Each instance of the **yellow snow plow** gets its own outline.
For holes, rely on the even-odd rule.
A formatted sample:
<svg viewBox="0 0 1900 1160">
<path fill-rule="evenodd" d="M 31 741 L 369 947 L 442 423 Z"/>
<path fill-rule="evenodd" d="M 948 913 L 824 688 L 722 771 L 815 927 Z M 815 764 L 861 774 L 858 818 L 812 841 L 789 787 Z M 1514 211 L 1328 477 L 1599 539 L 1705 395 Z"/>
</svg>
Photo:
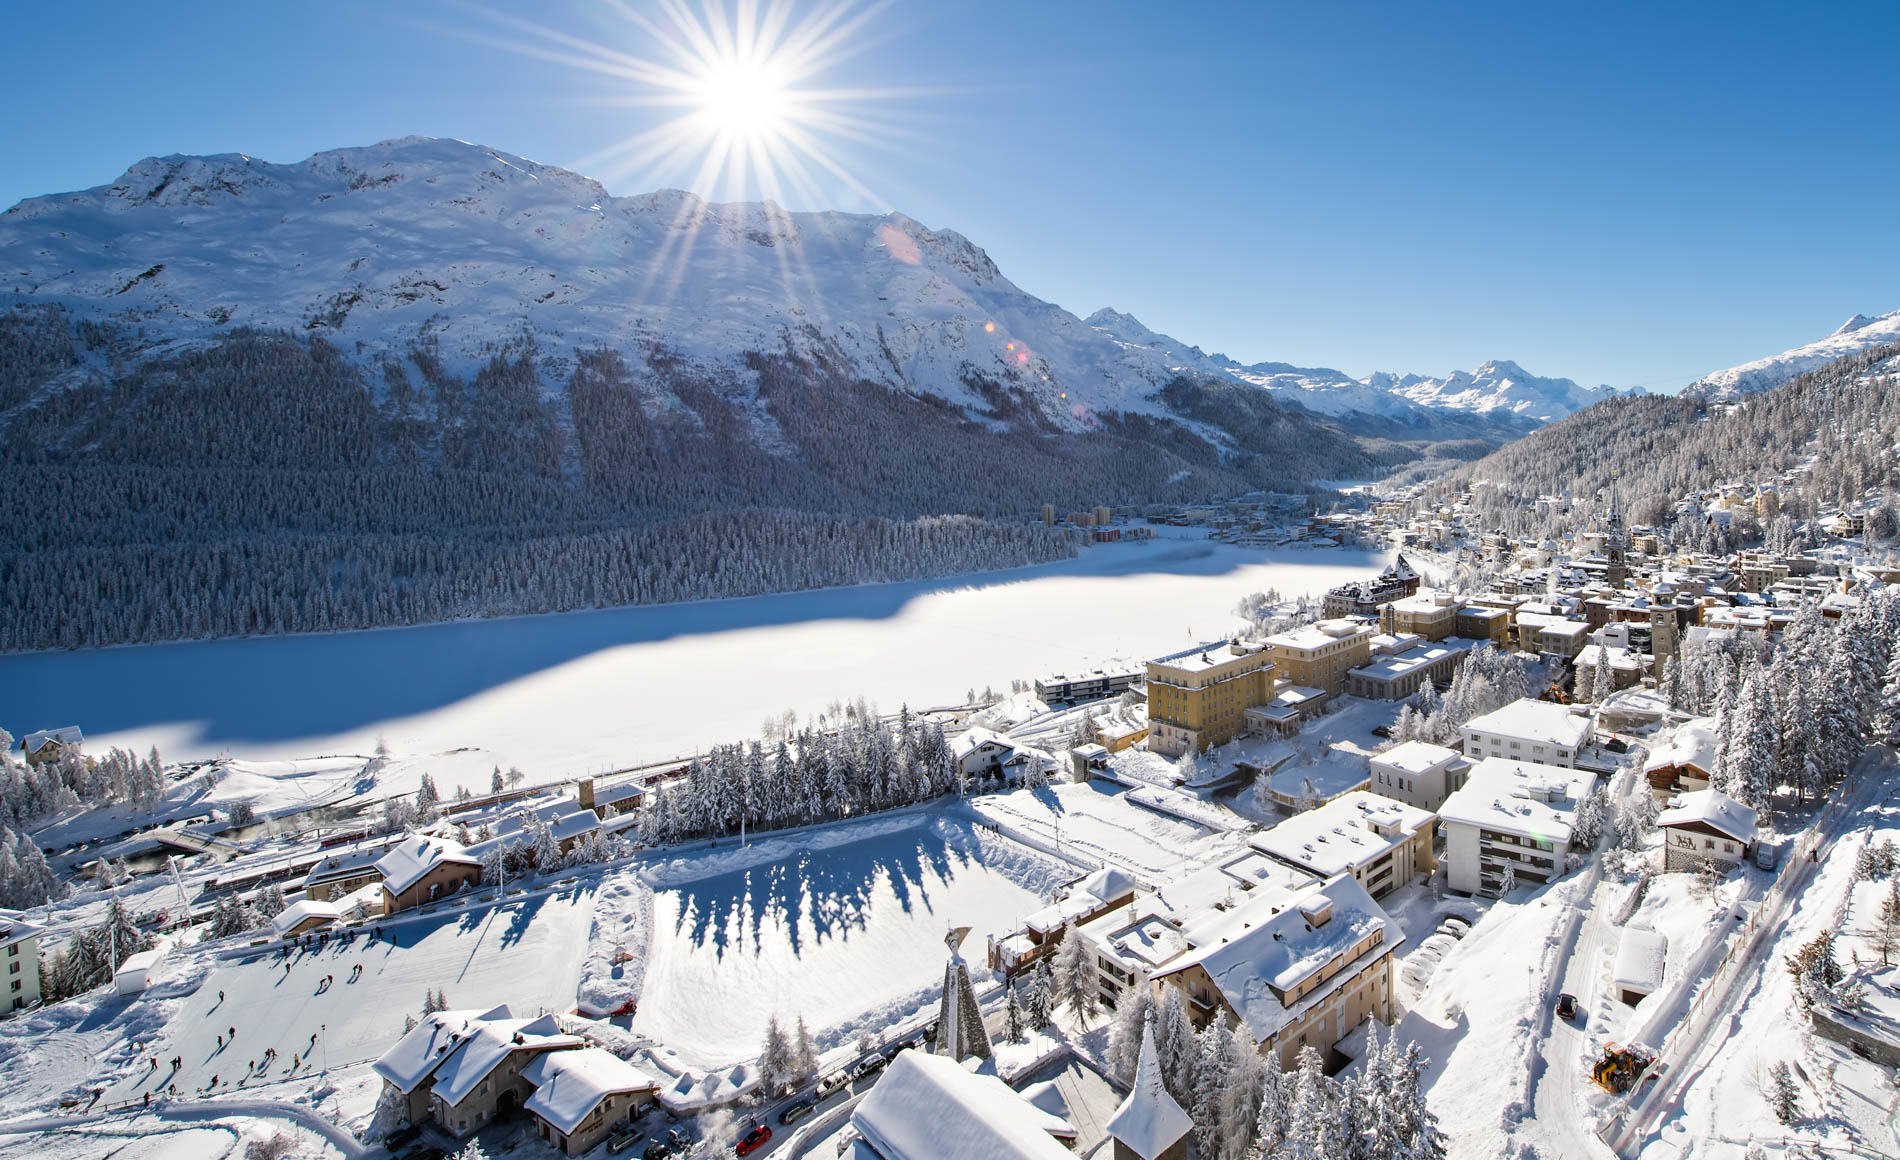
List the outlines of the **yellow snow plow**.
<svg viewBox="0 0 1900 1160">
<path fill-rule="evenodd" d="M 1594 1081 L 1612 1093 L 1621 1094 L 1629 1091 L 1655 1061 L 1655 1054 L 1643 1046 L 1633 1044 L 1623 1047 L 1610 1043 L 1605 1045 L 1603 1053 L 1593 1066 L 1592 1073 Z"/>
</svg>

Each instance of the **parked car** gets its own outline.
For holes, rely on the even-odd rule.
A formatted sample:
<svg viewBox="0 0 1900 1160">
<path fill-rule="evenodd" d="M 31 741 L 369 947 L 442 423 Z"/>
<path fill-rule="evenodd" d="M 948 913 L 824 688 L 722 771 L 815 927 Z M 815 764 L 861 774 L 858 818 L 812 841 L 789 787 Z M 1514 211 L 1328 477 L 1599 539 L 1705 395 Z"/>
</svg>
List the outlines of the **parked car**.
<svg viewBox="0 0 1900 1160">
<path fill-rule="evenodd" d="M 619 1153 L 632 1147 L 641 1138 L 641 1132 L 630 1125 L 608 1137 L 607 1146 L 610 1153 Z"/>
<path fill-rule="evenodd" d="M 1565 1020 L 1571 1020 L 1576 1017 L 1578 1009 L 1577 1001 L 1574 996 L 1568 993 L 1561 993 L 1557 998 L 1555 1011 L 1558 1017 Z"/>
<path fill-rule="evenodd" d="M 812 1113 L 816 1107 L 816 1099 L 808 1097 L 796 1101 L 786 1106 L 778 1115 L 778 1122 L 782 1125 L 789 1125 Z"/>
<path fill-rule="evenodd" d="M 1388 739 L 1392 736 L 1392 731 L 1390 727 L 1382 724 L 1373 728 L 1370 733 L 1377 738 Z"/>
<path fill-rule="evenodd" d="M 735 1148 L 736 1155 L 745 1156 L 762 1147 L 773 1135 L 771 1128 L 766 1124 L 758 1123 L 743 1135 Z"/>
<path fill-rule="evenodd" d="M 854 1081 L 874 1074 L 882 1070 L 889 1061 L 881 1055 L 874 1054 L 860 1062 L 852 1071 L 852 1077 Z"/>
<path fill-rule="evenodd" d="M 421 1134 L 421 1127 L 411 1124 L 389 1134 L 384 1141 L 384 1148 L 393 1153 L 402 1148 Z"/>
<path fill-rule="evenodd" d="M 817 1094 L 819 1099 L 823 1099 L 840 1090 L 849 1086 L 855 1075 L 848 1069 L 842 1069 L 831 1073 L 821 1078 L 817 1086 Z"/>
<path fill-rule="evenodd" d="M 1610 752 L 1621 754 L 1627 752 L 1629 747 L 1627 743 L 1619 738 L 1613 737 L 1604 743 L 1603 748 Z"/>
<path fill-rule="evenodd" d="M 664 1140 L 656 1140 L 645 1149 L 642 1154 L 642 1160 L 668 1160 L 675 1155 L 674 1149 Z"/>
<path fill-rule="evenodd" d="M 1779 848 L 1772 843 L 1764 842 L 1756 842 L 1754 849 L 1753 857 L 1756 866 L 1760 869 L 1772 871 L 1777 867 L 1779 855 Z"/>
</svg>

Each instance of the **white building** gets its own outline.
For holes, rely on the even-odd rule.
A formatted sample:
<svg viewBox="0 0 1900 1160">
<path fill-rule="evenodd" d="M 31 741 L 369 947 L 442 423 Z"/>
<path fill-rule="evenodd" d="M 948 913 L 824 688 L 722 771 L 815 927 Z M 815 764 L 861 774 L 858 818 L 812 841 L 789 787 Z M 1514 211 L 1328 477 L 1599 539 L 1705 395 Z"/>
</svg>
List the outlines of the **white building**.
<svg viewBox="0 0 1900 1160">
<path fill-rule="evenodd" d="M 162 940 L 153 947 L 127 956 L 114 972 L 113 979 L 116 993 L 120 995 L 138 995 L 148 987 L 151 972 L 165 956 L 169 948 L 169 941 Z"/>
<path fill-rule="evenodd" d="M 1573 714 L 1565 705 L 1525 698 L 1471 720 L 1463 728 L 1465 755 L 1474 760 L 1490 757 L 1568 767 L 1574 766 L 1578 757 L 1593 728 L 1587 715 Z"/>
<path fill-rule="evenodd" d="M 1582 799 L 1594 789 L 1595 775 L 1571 768 L 1488 756 L 1475 765 L 1463 787 L 1448 797 L 1439 810 L 1448 887 L 1464 893 L 1498 894 L 1506 866 L 1512 867 L 1518 885 L 1538 886 L 1562 875 L 1569 852 L 1575 812 Z"/>
<path fill-rule="evenodd" d="M 971 1072 L 957 1060 L 912 1049 L 900 1052 L 853 1112 L 850 1121 L 858 1136 L 847 1156 L 854 1160 L 1074 1160 L 1062 1140 L 1073 1141 L 1077 1130 L 1066 1120 L 1036 1107 L 993 1074 Z"/>
<path fill-rule="evenodd" d="M 1641 927 L 1626 927 L 1623 932 L 1613 970 L 1613 981 L 1619 1001 L 1632 1006 L 1661 987 L 1665 970 L 1667 943 L 1665 935 L 1652 929 Z"/>
<path fill-rule="evenodd" d="M 40 928 L 26 922 L 19 912 L 0 909 L 0 963 L 4 963 L 6 983 L 5 1005 L 8 1010 L 17 1010 L 37 1004 L 40 998 Z"/>
<path fill-rule="evenodd" d="M 1462 787 L 1472 763 L 1458 750 L 1419 741 L 1406 741 L 1370 758 L 1370 788 L 1374 793 L 1435 813 L 1449 795 Z"/>
<path fill-rule="evenodd" d="M 1351 875 L 1376 900 L 1433 869 L 1433 813 L 1366 791 L 1355 791 L 1317 808 L 1299 813 L 1255 835 L 1249 843 L 1255 849 L 1324 880 Z"/>
<path fill-rule="evenodd" d="M 1681 794 L 1657 819 L 1657 826 L 1664 836 L 1665 871 L 1692 871 L 1700 869 L 1705 859 L 1712 860 L 1719 869 L 1726 870 L 1741 864 L 1754 841 L 1757 814 L 1755 810 L 1716 790 L 1704 789 Z"/>
<path fill-rule="evenodd" d="M 1003 777 L 1005 764 L 1016 755 L 1016 746 L 990 729 L 974 726 L 950 738 L 949 745 L 960 772 L 965 778 Z"/>
</svg>

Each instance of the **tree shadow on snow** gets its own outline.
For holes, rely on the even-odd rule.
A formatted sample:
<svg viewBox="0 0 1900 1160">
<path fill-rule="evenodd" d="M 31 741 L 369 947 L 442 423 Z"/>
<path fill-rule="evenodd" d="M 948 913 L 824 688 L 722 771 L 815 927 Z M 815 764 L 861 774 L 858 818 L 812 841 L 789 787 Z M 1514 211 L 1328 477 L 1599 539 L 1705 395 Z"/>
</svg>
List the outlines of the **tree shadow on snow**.
<svg viewBox="0 0 1900 1160">
<path fill-rule="evenodd" d="M 654 605 L 326 634 L 187 642 L 126 648 L 21 654 L 0 657 L 0 699 L 21 723 L 83 718 L 89 732 L 102 734 L 168 723 L 194 723 L 201 749 L 232 742 L 261 743 L 331 735 L 386 720 L 423 714 L 604 650 L 695 635 L 833 620 L 878 621 L 897 617 L 912 601 L 938 593 L 1057 577 L 1122 578 L 1144 575 L 1219 576 L 1263 562 L 1298 567 L 1306 561 L 1196 543 L 1160 543 L 1145 551 L 1086 552 L 1077 560 L 964 576 L 691 603 Z M 1333 553 L 1309 563 L 1353 567 L 1358 557 Z M 1365 552 L 1366 567 L 1378 560 Z"/>
<path fill-rule="evenodd" d="M 846 939 L 867 926 L 880 883 L 886 884 L 904 913 L 935 913 L 930 886 L 951 880 L 975 859 L 951 850 L 938 838 L 902 834 L 869 839 L 827 851 L 803 851 L 795 858 L 696 882 L 680 889 L 675 934 L 693 945 L 710 946 L 718 956 L 761 953 L 767 939 L 782 930 L 794 957 L 802 955 L 806 940 Z"/>
</svg>

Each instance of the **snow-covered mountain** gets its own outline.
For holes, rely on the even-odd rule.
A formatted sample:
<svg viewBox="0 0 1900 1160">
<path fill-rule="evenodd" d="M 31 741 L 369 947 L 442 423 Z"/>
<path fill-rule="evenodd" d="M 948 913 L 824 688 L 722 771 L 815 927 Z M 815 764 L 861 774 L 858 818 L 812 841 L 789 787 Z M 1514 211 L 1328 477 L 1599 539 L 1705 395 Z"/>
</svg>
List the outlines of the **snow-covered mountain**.
<svg viewBox="0 0 1900 1160">
<path fill-rule="evenodd" d="M 1524 429 L 1566 416 L 1616 394 L 1611 387 L 1583 388 L 1570 379 L 1533 376 L 1508 360 L 1489 361 L 1470 372 L 1455 372 L 1444 377 L 1379 372 L 1357 380 L 1333 368 L 1309 368 L 1274 362 L 1243 364 L 1151 330 L 1127 314 L 1103 308 L 1084 320 L 1128 349 L 1157 354 L 1175 368 L 1225 374 L 1263 387 L 1311 412 L 1342 418 L 1368 416 L 1397 421 L 1430 422 L 1434 413 L 1457 412 L 1491 417 Z"/>
<path fill-rule="evenodd" d="M 1900 342 L 1900 309 L 1877 317 L 1856 314 L 1835 331 L 1823 339 L 1778 354 L 1706 375 L 1688 387 L 1686 391 L 1718 400 L 1728 400 L 1774 388 L 1804 373 L 1817 369 L 1845 356 L 1874 347 Z"/>
<path fill-rule="evenodd" d="M 900 214 L 790 213 L 770 204 L 713 204 L 677 190 L 616 199 L 596 182 L 568 171 L 452 139 L 406 138 L 275 165 L 242 155 L 147 158 L 107 187 L 26 200 L 0 216 L 0 293 L 129 320 L 174 343 L 210 338 L 238 325 L 313 333 L 373 361 L 427 340 L 449 368 L 462 372 L 529 339 L 558 379 L 576 351 L 603 346 L 736 366 L 742 352 L 779 352 L 837 360 L 864 378 L 898 389 L 935 395 L 974 413 L 994 410 L 994 392 L 972 384 L 979 378 L 1017 395 L 1057 430 L 1090 430 L 1104 413 L 1166 413 L 1149 395 L 1174 376 L 1165 357 L 1111 341 L 1073 315 L 1014 286 L 982 250 L 955 232 L 931 230 Z"/>
</svg>

